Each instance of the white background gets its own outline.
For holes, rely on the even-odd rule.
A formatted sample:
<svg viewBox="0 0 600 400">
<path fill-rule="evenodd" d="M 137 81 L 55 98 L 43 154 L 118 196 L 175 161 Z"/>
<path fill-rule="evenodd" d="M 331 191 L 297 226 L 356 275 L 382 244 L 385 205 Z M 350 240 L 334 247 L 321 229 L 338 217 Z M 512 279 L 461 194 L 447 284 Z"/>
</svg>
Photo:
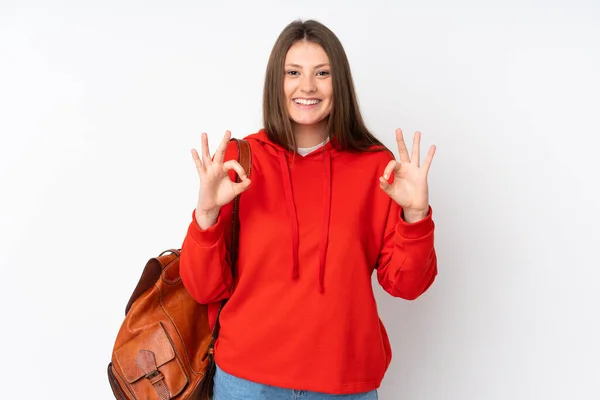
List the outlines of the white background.
<svg viewBox="0 0 600 400">
<path fill-rule="evenodd" d="M 148 258 L 182 243 L 197 198 L 198 180 L 189 149 L 199 147 L 201 131 L 209 132 L 213 150 L 226 128 L 239 138 L 261 128 L 262 85 L 267 58 L 278 33 L 295 18 L 316 18 L 334 30 L 346 48 L 367 125 L 394 150 L 394 128 L 402 127 L 410 139 L 415 130 L 423 131 L 423 154 L 431 143 L 438 147 L 429 179 L 440 274 L 431 289 L 414 303 L 391 297 L 376 286 L 381 315 L 390 333 L 394 356 L 380 391 L 380 398 L 405 400 L 600 399 L 599 260 L 598 151 L 600 128 L 600 3 L 596 1 L 382 1 L 370 0 L 358 6 L 343 2 L 304 0 L 283 7 L 277 0 L 244 2 L 172 1 L 0 1 L 0 177 L 1 353 L 2 398 L 47 399 L 111 399 L 106 370 L 125 306 Z"/>
</svg>

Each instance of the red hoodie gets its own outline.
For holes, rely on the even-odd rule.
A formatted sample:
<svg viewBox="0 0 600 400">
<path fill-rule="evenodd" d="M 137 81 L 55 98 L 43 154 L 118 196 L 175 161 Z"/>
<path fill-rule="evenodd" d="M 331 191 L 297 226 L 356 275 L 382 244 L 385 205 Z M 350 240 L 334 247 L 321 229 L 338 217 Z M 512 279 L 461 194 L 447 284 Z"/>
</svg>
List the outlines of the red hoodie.
<svg viewBox="0 0 600 400">
<path fill-rule="evenodd" d="M 411 300 L 422 294 L 432 283 L 437 273 L 437 264 L 434 246 L 434 225 L 430 213 L 425 219 L 409 225 L 400 218 L 401 208 L 380 189 L 378 179 L 393 156 L 389 151 L 353 153 L 334 149 L 330 143 L 304 157 L 291 153 L 270 141 L 264 131 L 246 137 L 252 150 L 251 186 L 240 197 L 239 217 L 240 221 L 238 260 L 236 282 L 232 279 L 228 251 L 230 246 L 232 203 L 222 208 L 217 223 L 206 230 L 200 229 L 192 212 L 192 220 L 182 246 L 180 265 L 182 280 L 190 293 L 200 304 L 212 303 L 229 298 L 220 315 L 220 334 L 215 346 L 215 359 L 220 368 L 236 377 L 279 387 L 336 394 L 358 393 L 378 389 L 391 360 L 390 344 L 384 327 L 378 315 L 371 277 L 375 268 L 382 288 L 393 296 Z M 233 144 L 227 148 L 226 160 L 237 158 L 237 147 Z M 214 323 L 219 304 L 211 306 L 210 323 Z"/>
</svg>

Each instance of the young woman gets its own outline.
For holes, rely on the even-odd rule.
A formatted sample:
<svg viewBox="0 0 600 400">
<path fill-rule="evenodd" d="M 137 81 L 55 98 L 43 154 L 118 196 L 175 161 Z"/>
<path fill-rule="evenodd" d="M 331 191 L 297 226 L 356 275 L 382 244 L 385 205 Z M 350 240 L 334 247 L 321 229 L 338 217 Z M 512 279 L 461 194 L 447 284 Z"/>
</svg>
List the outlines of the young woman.
<svg viewBox="0 0 600 400">
<path fill-rule="evenodd" d="M 214 399 L 327 399 L 331 398 L 374 399 L 392 357 L 386 330 L 379 318 L 371 278 L 375 269 L 382 288 L 393 296 L 413 300 L 429 288 L 437 273 L 432 214 L 428 197 L 427 175 L 436 149 L 432 145 L 424 161 L 420 162 L 420 132 L 414 134 L 412 153 L 407 150 L 400 128 L 396 132 L 400 162 L 366 129 L 359 109 L 347 58 L 338 37 L 320 22 L 295 20 L 284 29 L 276 41 L 267 66 L 264 90 L 264 129 L 245 137 L 252 150 L 252 167 L 249 177 L 237 161 L 237 146 L 229 144 L 231 132 L 227 132 L 211 160 L 206 133 L 202 135 L 201 157 L 195 149 L 192 153 L 200 179 L 200 194 L 181 252 L 180 270 L 185 287 L 198 302 L 208 304 L 228 299 L 220 315 L 220 334 L 215 346 L 216 371 L 214 389 Z M 237 274 L 233 276 L 229 256 L 233 199 L 240 194 L 239 218 L 240 222 Z M 238 173 L 242 182 L 232 180 Z"/>
</svg>

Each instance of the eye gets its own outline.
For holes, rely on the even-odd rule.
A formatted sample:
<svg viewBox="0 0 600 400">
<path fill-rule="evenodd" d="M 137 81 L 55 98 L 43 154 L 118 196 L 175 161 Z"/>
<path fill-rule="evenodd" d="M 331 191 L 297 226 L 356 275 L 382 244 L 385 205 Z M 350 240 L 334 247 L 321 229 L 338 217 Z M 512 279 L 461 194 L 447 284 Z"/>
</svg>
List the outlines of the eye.
<svg viewBox="0 0 600 400">
<path fill-rule="evenodd" d="M 331 72 L 324 70 L 317 72 L 317 75 L 322 77 L 325 76 L 329 76 Z"/>
<path fill-rule="evenodd" d="M 297 76 L 299 74 L 298 71 L 294 70 L 293 70 L 286 71 L 287 74 L 293 76 Z"/>
</svg>

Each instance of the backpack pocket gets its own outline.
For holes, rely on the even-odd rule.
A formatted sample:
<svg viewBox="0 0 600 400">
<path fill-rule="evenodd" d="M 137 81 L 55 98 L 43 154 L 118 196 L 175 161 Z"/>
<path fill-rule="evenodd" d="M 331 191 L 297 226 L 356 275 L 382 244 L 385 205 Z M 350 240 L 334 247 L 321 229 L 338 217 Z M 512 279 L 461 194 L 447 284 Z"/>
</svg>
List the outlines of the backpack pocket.
<svg viewBox="0 0 600 400">
<path fill-rule="evenodd" d="M 162 324 L 158 322 L 147 329 L 115 351 L 115 357 L 124 378 L 137 399 L 160 400 L 169 399 L 181 393 L 188 383 L 188 378 L 177 356 L 171 341 Z"/>
</svg>

